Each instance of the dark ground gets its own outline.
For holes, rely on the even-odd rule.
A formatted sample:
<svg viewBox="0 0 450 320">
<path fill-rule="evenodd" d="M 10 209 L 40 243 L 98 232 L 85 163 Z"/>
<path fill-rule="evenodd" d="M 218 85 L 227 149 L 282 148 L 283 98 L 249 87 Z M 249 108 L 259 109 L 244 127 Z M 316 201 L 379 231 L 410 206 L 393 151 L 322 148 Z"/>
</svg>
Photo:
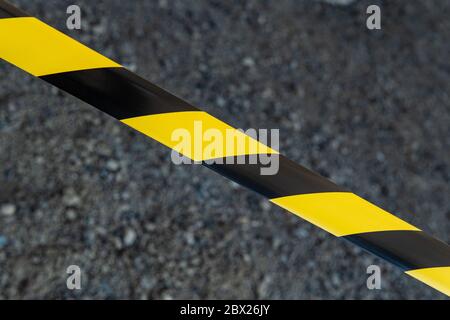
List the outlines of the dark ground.
<svg viewBox="0 0 450 320">
<path fill-rule="evenodd" d="M 382 261 L 277 208 L 258 195 L 236 186 L 202 166 L 175 166 L 170 161 L 170 151 L 90 107 L 2 61 L 0 89 L 0 298 L 240 298 L 325 299 L 338 298 L 391 299 L 439 298 L 443 296 Z M 281 152 L 296 161 L 310 167 L 443 240 L 450 241 L 450 96 L 450 1 L 382 1 L 383 31 L 370 31 L 365 28 L 366 6 L 381 1 L 361 1 L 347 7 L 309 1 L 78 1 L 83 13 L 83 30 L 70 32 L 65 29 L 66 7 L 75 1 L 13 1 L 16 5 L 82 41 L 147 78 L 240 128 L 281 128 Z M 83 270 L 83 289 L 77 293 L 66 289 L 66 266 L 77 263 Z M 367 265 L 378 264 L 382 267 L 382 290 L 372 292 L 365 287 Z"/>
</svg>

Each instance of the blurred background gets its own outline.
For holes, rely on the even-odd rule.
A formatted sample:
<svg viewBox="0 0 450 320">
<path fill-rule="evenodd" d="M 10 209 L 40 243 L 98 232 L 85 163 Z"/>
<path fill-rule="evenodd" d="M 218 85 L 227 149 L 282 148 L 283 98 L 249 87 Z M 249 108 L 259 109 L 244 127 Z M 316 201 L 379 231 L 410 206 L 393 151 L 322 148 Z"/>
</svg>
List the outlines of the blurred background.
<svg viewBox="0 0 450 320">
<path fill-rule="evenodd" d="M 27 299 L 31 298 L 248 299 L 443 299 L 443 295 L 409 277 L 396 268 L 268 203 L 265 199 L 234 184 L 201 166 L 173 166 L 169 150 L 124 126 L 108 116 L 12 66 L 0 62 L 0 298 Z M 169 0 L 149 1 L 13 0 L 16 5 L 119 62 L 148 79 L 239 128 L 280 128 L 282 153 L 355 192 L 448 243 L 450 239 L 450 60 L 450 1 L 440 0 L 414 1 L 311 1 L 285 0 L 271 1 Z M 74 263 L 82 269 L 82 291 L 66 289 L 66 268 Z M 366 29 L 366 7 L 372 3 L 381 6 L 382 30 Z M 82 30 L 68 31 L 66 8 L 75 3 L 82 9 Z M 368 290 L 366 269 L 372 263 L 382 267 L 382 290 Z"/>
</svg>

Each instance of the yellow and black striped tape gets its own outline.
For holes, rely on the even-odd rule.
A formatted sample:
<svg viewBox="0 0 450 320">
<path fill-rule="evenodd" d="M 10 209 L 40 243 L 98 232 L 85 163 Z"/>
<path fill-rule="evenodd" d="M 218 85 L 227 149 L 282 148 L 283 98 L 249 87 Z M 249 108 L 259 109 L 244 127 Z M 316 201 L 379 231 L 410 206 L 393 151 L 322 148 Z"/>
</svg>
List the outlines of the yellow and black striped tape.
<svg viewBox="0 0 450 320">
<path fill-rule="evenodd" d="M 265 196 L 278 205 L 338 237 L 342 237 L 393 263 L 415 278 L 450 296 L 450 248 L 447 244 L 427 235 L 419 229 L 352 193 L 280 155 L 279 172 L 275 175 L 260 175 L 260 164 L 240 164 L 237 158 L 255 154 L 272 154 L 277 152 L 237 130 L 236 135 L 243 139 L 247 147 L 237 150 L 229 150 L 225 148 L 212 157 L 204 157 L 202 150 L 183 152 L 186 157 L 198 161 L 231 157 L 235 158 L 234 164 L 225 161 L 213 164 L 203 162 L 204 165 L 233 180 Z M 0 0 L 0 58 L 5 60 L 77 97 L 103 111 L 142 133 L 177 151 L 176 144 L 170 139 L 173 129 L 184 128 L 190 132 L 194 131 L 194 121 L 200 121 L 205 128 L 213 128 L 223 132 L 232 127 L 134 74 L 120 65 L 7 3 Z"/>
</svg>

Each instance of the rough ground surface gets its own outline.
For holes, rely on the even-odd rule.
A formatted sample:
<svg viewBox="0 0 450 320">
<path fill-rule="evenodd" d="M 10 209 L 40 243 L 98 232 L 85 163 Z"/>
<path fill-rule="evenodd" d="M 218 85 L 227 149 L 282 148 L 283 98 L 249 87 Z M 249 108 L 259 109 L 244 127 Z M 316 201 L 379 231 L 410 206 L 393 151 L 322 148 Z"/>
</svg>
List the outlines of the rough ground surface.
<svg viewBox="0 0 450 320">
<path fill-rule="evenodd" d="M 170 163 L 169 151 L 85 104 L 2 62 L 0 73 L 0 298 L 255 298 L 312 299 L 349 298 L 380 299 L 403 298 L 444 298 L 439 294 L 378 259 L 267 203 L 262 197 L 238 187 L 201 166 L 176 166 Z M 75 1 L 13 1 L 18 5 L 134 70 L 146 78 L 241 128 L 281 128 L 281 150 L 289 157 L 317 171 L 448 242 L 450 235 L 450 104 L 449 99 L 450 1 L 383 1 L 383 30 L 374 32 L 365 29 L 365 0 L 344 7 L 314 1 L 182 1 L 76 1 L 83 10 L 83 31 L 68 32 L 65 28 L 66 7 Z M 83 290 L 76 292 L 66 290 L 66 266 L 77 263 L 83 270 Z M 367 265 L 378 264 L 382 270 L 382 290 L 370 291 L 365 287 Z"/>
</svg>

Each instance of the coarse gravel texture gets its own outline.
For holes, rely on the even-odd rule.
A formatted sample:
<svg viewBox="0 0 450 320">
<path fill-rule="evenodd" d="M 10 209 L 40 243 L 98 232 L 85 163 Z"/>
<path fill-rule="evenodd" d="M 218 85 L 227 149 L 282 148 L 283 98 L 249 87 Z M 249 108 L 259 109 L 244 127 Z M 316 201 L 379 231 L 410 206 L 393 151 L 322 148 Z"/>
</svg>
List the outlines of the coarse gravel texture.
<svg viewBox="0 0 450 320">
<path fill-rule="evenodd" d="M 251 191 L 245 190 L 201 166 L 176 166 L 170 162 L 170 151 L 93 108 L 2 61 L 0 73 L 0 298 L 91 298 L 196 299 L 200 298 L 241 299 L 443 299 L 441 294 L 404 274 L 394 267 L 280 209 Z M 155 83 L 240 128 L 280 128 L 282 152 L 290 158 L 313 169 L 449 243 L 450 237 L 450 62 L 450 1 L 441 0 L 413 1 L 358 1 L 344 7 L 318 1 L 281 0 L 277 1 L 163 0 L 158 1 L 12 0 L 15 4 L 121 63 Z M 68 31 L 65 27 L 67 5 L 75 3 L 82 8 L 82 31 Z M 382 7 L 382 30 L 368 31 L 365 26 L 367 5 L 376 3 Z M 82 291 L 66 289 L 66 267 L 75 264 L 82 268 Z M 366 289 L 366 268 L 375 263 L 382 269 L 382 290 Z"/>
</svg>

